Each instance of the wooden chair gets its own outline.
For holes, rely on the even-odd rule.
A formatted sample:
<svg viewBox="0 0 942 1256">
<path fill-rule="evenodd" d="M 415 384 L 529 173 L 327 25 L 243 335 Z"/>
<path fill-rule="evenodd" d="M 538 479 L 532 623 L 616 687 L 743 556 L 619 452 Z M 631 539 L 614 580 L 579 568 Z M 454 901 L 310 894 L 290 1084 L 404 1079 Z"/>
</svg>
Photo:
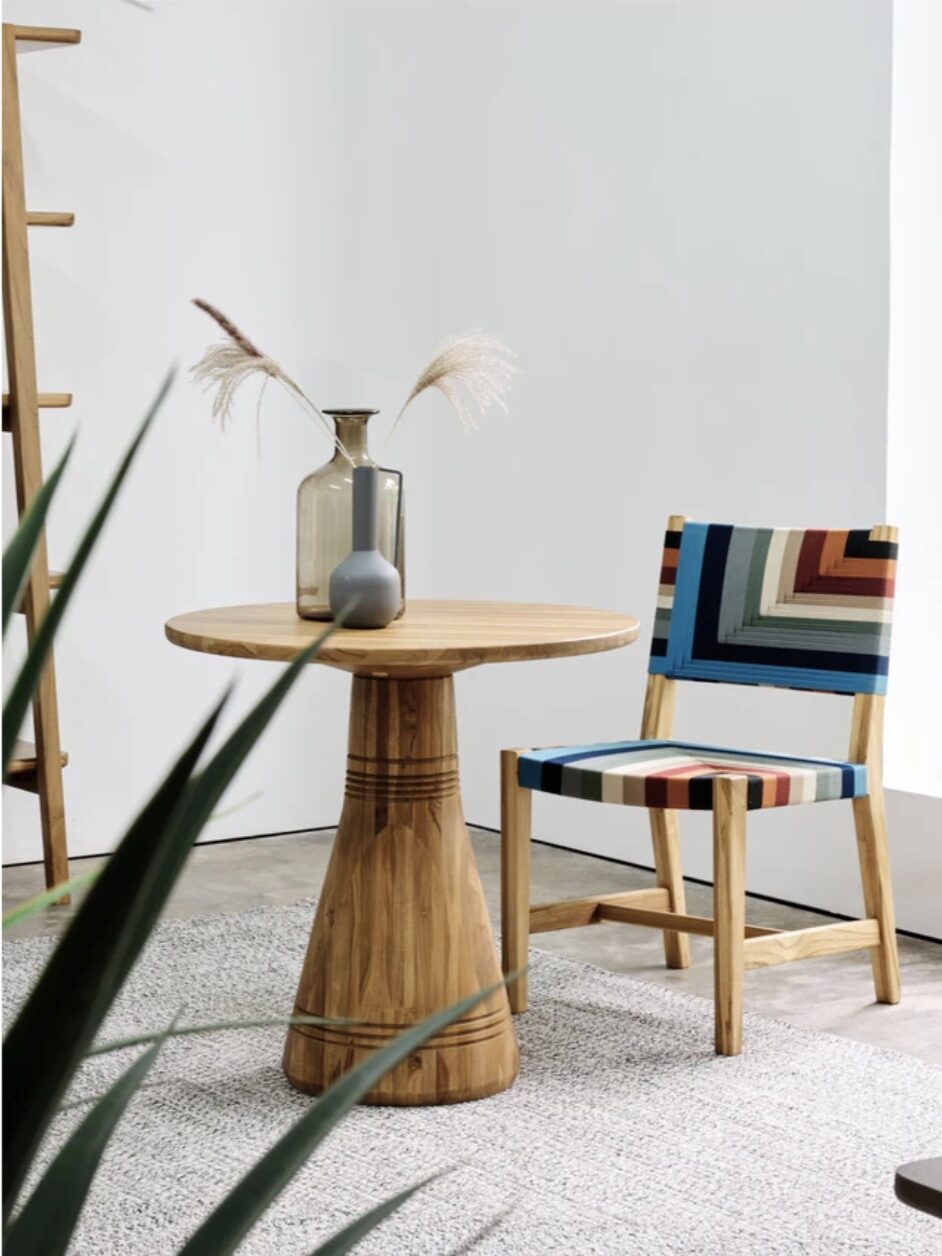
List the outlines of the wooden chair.
<svg viewBox="0 0 942 1256">
<path fill-rule="evenodd" d="M 688 932 L 714 937 L 715 1043 L 717 1053 L 736 1056 L 742 1049 L 743 971 L 788 961 L 869 948 L 878 1002 L 899 1002 L 899 978 L 881 776 L 882 727 L 897 549 L 895 529 L 884 526 L 858 531 L 762 529 L 693 523 L 675 515 L 668 521 L 640 741 L 502 752 L 502 904 L 504 972 L 525 966 L 529 934 L 614 920 L 663 929 L 667 967 L 689 966 Z M 758 928 L 744 922 L 746 811 L 830 799 L 852 799 L 867 918 L 792 931 Z M 649 809 L 657 888 L 531 907 L 529 901 L 531 802 L 532 790 L 643 807 Z M 673 740 L 672 727 L 677 680 L 766 685 L 853 695 L 852 731 L 846 762 L 715 747 Z M 676 812 L 688 809 L 713 811 L 714 918 L 686 914 Z M 513 1012 L 527 1010 L 527 982 L 524 974 L 508 988 Z"/>
</svg>

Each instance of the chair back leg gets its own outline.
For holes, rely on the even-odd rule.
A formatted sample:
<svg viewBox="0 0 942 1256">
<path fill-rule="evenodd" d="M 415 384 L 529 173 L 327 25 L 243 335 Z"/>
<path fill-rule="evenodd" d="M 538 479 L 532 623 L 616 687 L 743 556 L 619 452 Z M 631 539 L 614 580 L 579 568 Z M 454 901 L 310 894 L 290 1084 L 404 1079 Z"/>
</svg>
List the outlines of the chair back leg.
<svg viewBox="0 0 942 1256">
<path fill-rule="evenodd" d="M 649 812 L 657 885 L 668 890 L 670 896 L 669 909 L 680 914 L 686 914 L 686 905 L 680 849 L 677 812 L 652 808 Z M 663 936 L 666 964 L 669 969 L 684 969 L 690 966 L 690 947 L 686 934 L 665 929 Z"/>
<path fill-rule="evenodd" d="M 713 794 L 714 939 L 715 1047 L 717 1054 L 732 1056 L 742 1051 L 743 992 L 745 924 L 745 854 L 747 799 L 747 778 L 740 776 L 721 776 L 714 779 Z"/>
<path fill-rule="evenodd" d="M 501 919 L 503 971 L 505 975 L 525 969 L 528 961 L 530 907 L 532 792 L 518 785 L 518 762 L 521 751 L 510 749 L 501 752 Z M 516 1014 L 526 1011 L 528 1004 L 527 976 L 524 972 L 507 986 L 511 1011 Z"/>
</svg>

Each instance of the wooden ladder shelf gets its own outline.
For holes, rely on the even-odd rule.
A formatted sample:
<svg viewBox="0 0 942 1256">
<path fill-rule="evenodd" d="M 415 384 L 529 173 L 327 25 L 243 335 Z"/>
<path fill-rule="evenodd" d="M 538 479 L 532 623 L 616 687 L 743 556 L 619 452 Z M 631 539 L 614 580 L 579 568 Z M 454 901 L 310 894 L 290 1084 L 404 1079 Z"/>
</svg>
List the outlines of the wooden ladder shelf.
<svg viewBox="0 0 942 1256">
<path fill-rule="evenodd" d="M 69 393 L 39 393 L 37 383 L 28 240 L 28 227 L 72 227 L 75 215 L 65 212 L 30 212 L 26 207 L 17 62 L 17 53 L 80 43 L 81 34 L 73 30 L 3 24 L 3 134 L 2 231 L 3 299 L 9 390 L 2 398 L 2 431 L 11 433 L 18 511 L 21 517 L 43 483 L 39 420 L 39 409 L 68 407 L 73 399 Z M 62 770 L 68 759 L 61 749 L 54 659 L 50 656 L 37 687 L 33 708 L 35 744 L 19 740 L 4 783 L 36 793 L 39 797 L 46 885 L 51 886 L 67 881 L 69 875 Z M 27 636 L 30 641 L 49 606 L 50 592 L 59 582 L 58 573 L 50 572 L 45 536 L 40 537 L 19 609 L 25 615 Z"/>
</svg>

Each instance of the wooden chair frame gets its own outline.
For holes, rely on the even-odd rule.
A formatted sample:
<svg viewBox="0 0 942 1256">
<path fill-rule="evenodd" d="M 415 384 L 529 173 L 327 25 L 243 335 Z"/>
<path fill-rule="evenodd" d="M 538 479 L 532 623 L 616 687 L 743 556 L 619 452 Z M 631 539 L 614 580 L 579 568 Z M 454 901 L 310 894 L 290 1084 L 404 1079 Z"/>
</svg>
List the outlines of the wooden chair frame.
<svg viewBox="0 0 942 1256">
<path fill-rule="evenodd" d="M 743 971 L 845 951 L 870 949 L 877 1002 L 899 1003 L 900 986 L 882 782 L 883 695 L 857 694 L 854 699 L 848 760 L 867 766 L 868 794 L 852 800 L 866 916 L 861 919 L 790 931 L 752 926 L 745 922 L 747 776 L 734 774 L 715 778 L 713 790 L 714 917 L 689 916 L 686 909 L 676 810 L 649 808 L 657 886 L 623 893 L 530 906 L 531 791 L 518 784 L 518 759 L 529 751 L 509 748 L 501 755 L 501 901 L 504 974 L 525 968 L 530 934 L 613 921 L 663 929 L 666 966 L 685 969 L 690 964 L 688 933 L 714 937 L 715 1050 L 719 1055 L 737 1055 L 742 1051 Z M 642 740 L 671 738 L 677 681 L 661 675 L 649 675 L 640 733 Z M 528 1005 L 526 973 L 508 986 L 513 1013 L 525 1012 Z M 874 540 L 897 541 L 896 529 L 882 525 L 871 534 Z M 682 530 L 685 518 L 672 515 L 667 529 Z"/>
</svg>

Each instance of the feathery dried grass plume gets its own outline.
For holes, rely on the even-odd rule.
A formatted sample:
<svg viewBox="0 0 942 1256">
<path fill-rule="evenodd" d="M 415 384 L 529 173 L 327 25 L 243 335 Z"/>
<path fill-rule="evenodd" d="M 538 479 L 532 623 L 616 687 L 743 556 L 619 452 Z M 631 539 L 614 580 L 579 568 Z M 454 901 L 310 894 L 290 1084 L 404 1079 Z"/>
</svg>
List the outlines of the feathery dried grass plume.
<svg viewBox="0 0 942 1256">
<path fill-rule="evenodd" d="M 493 403 L 507 412 L 506 398 L 515 369 L 512 352 L 497 339 L 480 331 L 472 331 L 447 339 L 420 375 L 398 414 L 390 433 L 391 437 L 409 405 L 428 388 L 435 388 L 443 394 L 452 406 L 465 430 L 474 429 L 478 424 L 470 406 L 475 406 L 482 415 Z"/>
<path fill-rule="evenodd" d="M 208 347 L 202 357 L 191 369 L 192 378 L 205 390 L 214 392 L 212 414 L 224 429 L 231 416 L 236 393 L 245 382 L 255 376 L 264 376 L 257 403 L 257 418 L 268 379 L 274 379 L 319 423 L 334 445 L 352 462 L 349 454 L 336 437 L 331 423 L 295 380 L 272 358 L 265 354 L 222 312 L 205 300 L 196 298 L 192 303 L 211 317 L 224 332 L 226 338 Z"/>
</svg>

